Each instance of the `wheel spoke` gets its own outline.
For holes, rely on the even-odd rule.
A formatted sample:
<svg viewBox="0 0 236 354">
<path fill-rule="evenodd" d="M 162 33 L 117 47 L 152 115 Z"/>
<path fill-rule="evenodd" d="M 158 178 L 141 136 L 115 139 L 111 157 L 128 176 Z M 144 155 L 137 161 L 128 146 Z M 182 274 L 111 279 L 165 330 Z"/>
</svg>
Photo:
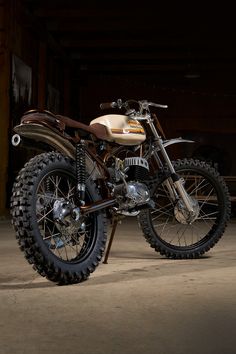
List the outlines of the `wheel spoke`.
<svg viewBox="0 0 236 354">
<path fill-rule="evenodd" d="M 166 209 L 163 207 L 158 210 L 155 210 L 157 211 L 155 212 L 160 214 L 151 219 L 153 220 L 153 221 L 166 215 L 166 216 L 170 216 L 169 217 L 173 215 L 173 209 L 169 208 L 170 209 Z"/>
<path fill-rule="evenodd" d="M 191 195 L 195 195 L 193 194 L 197 195 L 197 192 L 203 189 L 208 185 L 210 184 L 206 181 L 206 184 L 202 185 L 205 181 L 205 179 L 201 179 L 201 181 L 196 185 L 197 182 L 195 180 L 190 186 L 189 185 L 187 189 L 186 187 L 186 191 Z M 191 189 L 194 185 L 194 189 L 192 191 Z M 187 181 L 188 181 L 187 177 L 186 180 Z"/>
<path fill-rule="evenodd" d="M 42 216 L 38 221 L 39 224 L 43 219 L 47 219 L 48 221 L 52 221 L 52 219 L 46 217 L 53 211 L 53 208 L 52 208 L 48 211 L 47 212 L 47 213 L 43 215 Z"/>
<path fill-rule="evenodd" d="M 59 224 L 55 224 L 55 221 L 53 217 L 54 205 L 56 200 L 68 201 L 74 206 L 74 198 L 75 186 L 74 179 L 70 179 L 67 175 L 58 172 L 56 173 L 52 173 L 42 180 L 38 188 L 37 198 L 38 202 L 37 210 L 38 226 L 44 240 L 51 252 L 61 259 L 68 262 L 84 256 L 89 248 L 92 241 L 91 234 L 93 231 L 90 219 L 91 217 L 84 221 L 86 227 L 82 230 L 80 230 L 80 223 L 77 227 L 73 219 L 69 220 L 68 226 L 64 226 Z"/>
<path fill-rule="evenodd" d="M 204 238 L 212 229 L 217 219 L 219 212 L 218 198 L 214 186 L 208 178 L 198 173 L 196 170 L 192 171 L 191 168 L 181 171 L 177 171 L 181 178 L 184 177 L 186 191 L 199 205 L 195 219 L 191 222 L 185 221 L 185 214 L 182 214 L 182 209 L 184 208 L 184 204 L 179 204 L 178 199 L 175 203 L 170 197 L 168 189 L 166 187 L 166 182 L 164 181 L 157 190 L 155 198 L 157 199 L 158 203 L 156 203 L 155 209 L 150 212 L 150 216 L 152 221 L 152 225 L 161 239 L 174 247 L 182 248 L 185 249 L 199 242 L 204 242 Z M 186 215 L 189 215 L 186 210 Z"/>
<path fill-rule="evenodd" d="M 196 219 L 199 219 L 197 220 L 206 219 L 210 219 L 215 220 L 218 214 L 218 211 L 211 212 L 207 214 L 201 210 L 202 215 Z"/>
</svg>

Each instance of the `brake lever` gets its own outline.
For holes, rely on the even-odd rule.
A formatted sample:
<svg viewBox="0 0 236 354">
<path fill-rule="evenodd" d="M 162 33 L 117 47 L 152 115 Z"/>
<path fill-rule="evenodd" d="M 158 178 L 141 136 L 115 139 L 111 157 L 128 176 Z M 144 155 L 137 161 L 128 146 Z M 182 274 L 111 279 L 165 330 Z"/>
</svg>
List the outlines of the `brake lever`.
<svg viewBox="0 0 236 354">
<path fill-rule="evenodd" d="M 158 104 L 153 102 L 149 102 L 145 100 L 141 101 L 139 101 L 139 103 L 141 106 L 142 110 L 148 110 L 150 106 L 161 108 L 165 109 L 168 108 L 168 105 L 166 105 Z"/>
</svg>

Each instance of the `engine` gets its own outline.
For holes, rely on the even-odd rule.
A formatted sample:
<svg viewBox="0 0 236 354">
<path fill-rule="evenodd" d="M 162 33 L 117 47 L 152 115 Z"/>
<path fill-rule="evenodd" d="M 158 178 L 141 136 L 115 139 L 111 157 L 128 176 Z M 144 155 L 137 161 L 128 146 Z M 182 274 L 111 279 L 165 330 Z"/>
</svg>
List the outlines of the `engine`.
<svg viewBox="0 0 236 354">
<path fill-rule="evenodd" d="M 145 183 L 149 178 L 149 166 L 147 160 L 143 158 L 139 157 L 129 157 L 122 160 L 115 158 L 115 167 L 109 168 L 112 179 L 112 194 L 117 198 L 118 206 L 117 212 L 122 214 L 129 215 L 133 215 L 139 213 L 140 206 L 144 206 L 146 204 L 150 201 L 150 196 L 148 188 Z"/>
</svg>

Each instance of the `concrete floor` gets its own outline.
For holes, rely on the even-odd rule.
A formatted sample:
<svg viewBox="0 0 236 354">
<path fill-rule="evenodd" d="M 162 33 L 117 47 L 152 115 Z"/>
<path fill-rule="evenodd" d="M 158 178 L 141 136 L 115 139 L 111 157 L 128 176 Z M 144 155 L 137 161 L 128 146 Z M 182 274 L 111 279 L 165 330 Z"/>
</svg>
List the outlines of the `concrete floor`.
<svg viewBox="0 0 236 354">
<path fill-rule="evenodd" d="M 55 354 L 75 353 L 82 354 L 140 354 L 224 354 L 232 354 L 236 352 L 236 339 L 235 335 L 236 321 L 236 220 L 232 220 L 222 239 L 204 258 L 196 260 L 169 260 L 154 252 L 144 240 L 135 219 L 125 219 L 118 228 L 108 265 L 101 264 L 91 276 L 89 280 L 81 284 L 61 287 L 50 282 L 35 273 L 19 251 L 9 221 L 0 221 L 0 255 L 1 259 L 0 286 L 0 354 L 37 354 L 41 353 Z"/>
</svg>

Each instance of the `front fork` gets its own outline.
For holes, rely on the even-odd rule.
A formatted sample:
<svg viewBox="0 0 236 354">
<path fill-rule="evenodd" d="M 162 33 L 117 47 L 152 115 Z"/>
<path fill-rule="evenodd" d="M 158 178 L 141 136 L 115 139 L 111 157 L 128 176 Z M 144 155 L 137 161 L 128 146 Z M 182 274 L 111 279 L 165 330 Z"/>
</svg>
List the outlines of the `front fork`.
<svg viewBox="0 0 236 354">
<path fill-rule="evenodd" d="M 193 204 L 192 200 L 191 199 L 186 191 L 184 187 L 184 182 L 182 178 L 181 178 L 176 174 L 172 175 L 174 176 L 171 175 L 171 180 L 172 178 L 174 188 L 177 190 L 174 189 L 174 193 L 176 193 L 176 190 L 181 198 L 182 199 L 185 206 L 189 213 L 192 214 L 194 213 Z M 172 189 L 172 193 L 173 195 L 173 190 L 170 185 L 170 188 Z M 168 183 L 170 184 L 170 182 Z"/>
<path fill-rule="evenodd" d="M 193 203 L 191 199 L 186 191 L 184 187 L 184 183 L 183 179 L 179 177 L 174 168 L 172 164 L 166 151 L 161 138 L 157 138 L 159 139 L 157 140 L 159 149 L 171 173 L 171 180 L 166 181 L 166 186 L 169 192 L 170 196 L 172 200 L 176 200 L 179 196 L 182 200 L 186 208 L 191 215 L 194 211 L 193 207 Z M 159 158 L 156 151 L 154 151 L 154 155 L 156 160 L 159 164 L 160 159 Z"/>
</svg>

